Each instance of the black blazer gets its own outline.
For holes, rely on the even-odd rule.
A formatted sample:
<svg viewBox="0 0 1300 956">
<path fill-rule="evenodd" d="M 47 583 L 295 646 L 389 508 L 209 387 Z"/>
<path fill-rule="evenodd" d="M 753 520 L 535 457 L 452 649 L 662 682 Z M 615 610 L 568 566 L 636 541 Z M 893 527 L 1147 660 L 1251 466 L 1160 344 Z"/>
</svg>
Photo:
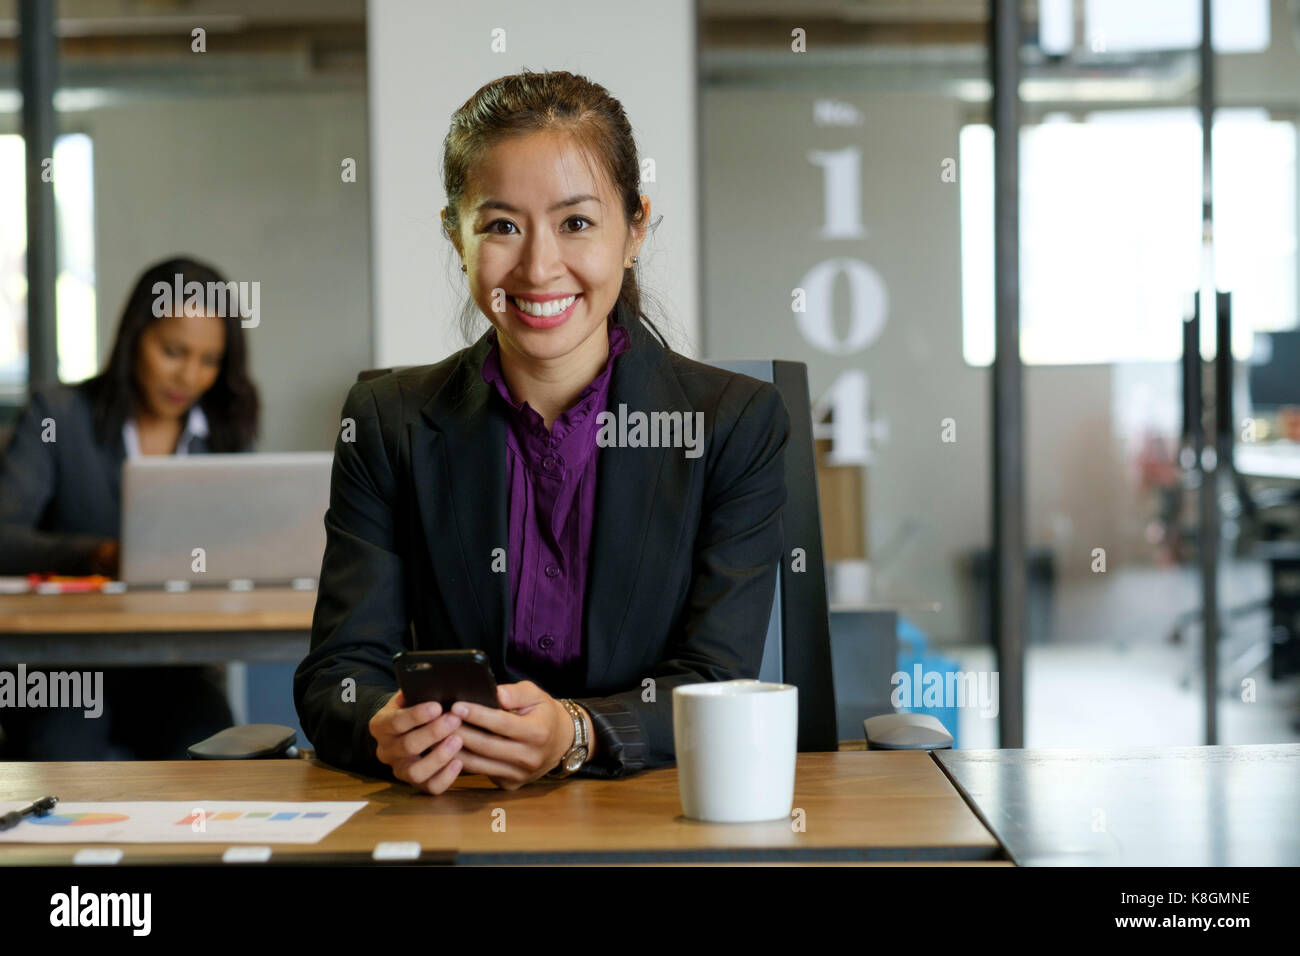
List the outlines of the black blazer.
<svg viewBox="0 0 1300 956">
<path fill-rule="evenodd" d="M 37 572 L 87 574 L 95 551 L 105 540 L 120 538 L 121 470 L 127 454 L 120 430 L 106 447 L 94 435 L 92 404 L 84 382 L 73 385 L 55 385 L 36 390 L 20 416 L 0 461 L 0 574 L 16 575 Z M 190 454 L 208 453 L 207 440 L 191 435 L 187 449 Z M 54 421 L 54 441 L 43 441 L 46 418 Z"/>
<path fill-rule="evenodd" d="M 691 360 L 664 347 L 619 305 L 614 318 L 628 328 L 631 348 L 614 360 L 608 409 L 702 412 L 705 430 L 703 455 L 687 459 L 682 448 L 604 447 L 600 453 L 580 671 L 567 681 L 539 683 L 550 695 L 575 698 L 592 712 L 599 757 L 580 773 L 616 777 L 673 761 L 672 688 L 680 684 L 758 676 L 782 548 L 781 513 L 785 502 L 784 455 L 790 417 L 775 386 Z M 490 344 L 487 335 L 438 364 L 401 369 L 352 386 L 341 415 L 355 423 L 355 441 L 336 440 L 326 540 L 309 652 L 296 671 L 293 690 L 301 724 L 323 761 L 390 780 L 392 769 L 378 760 L 367 722 L 397 690 L 391 660 L 400 649 L 483 649 L 499 683 L 532 678 L 506 662 L 511 611 L 509 574 L 492 571 L 492 551 L 507 546 L 506 416 L 480 374 Z"/>
</svg>

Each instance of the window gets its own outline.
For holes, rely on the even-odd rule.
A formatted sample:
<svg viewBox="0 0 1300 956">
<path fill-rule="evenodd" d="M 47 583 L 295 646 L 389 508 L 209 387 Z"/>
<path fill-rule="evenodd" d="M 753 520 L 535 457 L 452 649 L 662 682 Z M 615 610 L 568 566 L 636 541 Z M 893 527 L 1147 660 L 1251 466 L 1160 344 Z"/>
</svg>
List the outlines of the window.
<svg viewBox="0 0 1300 956">
<path fill-rule="evenodd" d="M 97 372 L 97 351 L 93 216 L 93 157 L 90 137 L 79 133 L 60 136 L 55 141 L 53 186 L 55 197 L 58 273 L 56 280 L 58 373 L 62 381 L 79 381 Z M 0 135 L 0 218 L 7 226 L 0 234 L 0 396 L 20 402 L 26 391 L 27 353 L 26 212 L 24 189 L 24 143 L 20 135 Z"/>
<path fill-rule="evenodd" d="M 1129 0 L 1084 0 L 1084 20 L 1088 44 L 1095 52 L 1130 52 L 1195 48 L 1201 43 L 1201 0 L 1163 0 L 1134 3 Z M 1270 0 L 1213 0 L 1211 7 L 1213 46 L 1216 53 L 1262 52 L 1268 49 L 1270 42 Z"/>
<path fill-rule="evenodd" d="M 1021 132 L 1021 358 L 1027 364 L 1071 364 L 1177 360 L 1181 352 L 1181 324 L 1200 281 L 1201 138 L 1198 112 L 1181 108 L 1092 113 L 1083 122 L 1050 118 Z M 1216 260 L 1217 287 L 1233 291 L 1233 354 L 1243 361 L 1251 355 L 1254 333 L 1296 326 L 1296 126 L 1252 110 L 1219 110 L 1214 129 Z M 994 354 L 993 159 L 991 127 L 972 124 L 960 132 L 964 357 L 972 365 L 990 365 Z M 1213 323 L 1203 323 L 1204 342 L 1212 341 Z"/>
</svg>

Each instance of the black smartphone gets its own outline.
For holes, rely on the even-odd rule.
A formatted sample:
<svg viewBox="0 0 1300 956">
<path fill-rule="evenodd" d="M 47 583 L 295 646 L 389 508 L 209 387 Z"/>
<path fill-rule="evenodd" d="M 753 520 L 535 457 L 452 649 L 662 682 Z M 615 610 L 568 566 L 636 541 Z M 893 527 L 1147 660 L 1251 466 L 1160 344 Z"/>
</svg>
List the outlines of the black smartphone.
<svg viewBox="0 0 1300 956">
<path fill-rule="evenodd" d="M 398 684 L 408 707 L 431 701 L 437 701 L 445 714 L 457 700 L 480 704 L 486 707 L 499 708 L 496 684 L 487 655 L 480 650 L 458 650 L 412 651 L 404 650 L 394 655 L 393 663 Z"/>
</svg>

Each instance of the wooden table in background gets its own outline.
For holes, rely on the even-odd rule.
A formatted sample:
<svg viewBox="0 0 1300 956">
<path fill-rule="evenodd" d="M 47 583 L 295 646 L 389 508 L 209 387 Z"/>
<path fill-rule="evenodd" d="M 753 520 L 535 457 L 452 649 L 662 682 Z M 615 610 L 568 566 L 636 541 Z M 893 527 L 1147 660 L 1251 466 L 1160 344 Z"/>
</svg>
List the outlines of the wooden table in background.
<svg viewBox="0 0 1300 956">
<path fill-rule="evenodd" d="M 128 591 L 121 594 L 0 595 L 0 664 L 55 665 L 170 665 L 242 662 L 283 663 L 300 661 L 308 649 L 316 591 L 285 588 L 260 588 L 250 591 L 234 591 L 222 588 L 198 588 L 176 593 L 157 590 Z"/>
<path fill-rule="evenodd" d="M 794 806 L 804 811 L 805 832 L 795 832 L 789 819 L 751 824 L 710 824 L 682 818 L 675 767 L 657 768 L 620 780 L 577 778 L 539 781 L 515 791 L 500 790 L 483 776 L 465 776 L 440 796 L 424 794 L 407 785 L 341 772 L 309 759 L 241 761 L 234 774 L 228 762 L 0 763 L 0 799 L 29 801 L 51 793 L 64 801 L 180 800 L 200 806 L 204 800 L 369 801 L 368 805 L 316 845 L 274 845 L 271 863 L 367 863 L 378 843 L 415 841 L 423 848 L 419 862 L 473 864 L 593 863 L 1006 862 L 1006 855 L 926 751 L 799 753 Z M 123 851 L 122 863 L 219 863 L 228 844 L 114 844 Z M 0 865 L 60 865 L 70 863 L 76 851 L 92 844 L 6 844 L 0 832 Z M 505 832 L 494 830 L 497 809 L 504 810 Z"/>
</svg>

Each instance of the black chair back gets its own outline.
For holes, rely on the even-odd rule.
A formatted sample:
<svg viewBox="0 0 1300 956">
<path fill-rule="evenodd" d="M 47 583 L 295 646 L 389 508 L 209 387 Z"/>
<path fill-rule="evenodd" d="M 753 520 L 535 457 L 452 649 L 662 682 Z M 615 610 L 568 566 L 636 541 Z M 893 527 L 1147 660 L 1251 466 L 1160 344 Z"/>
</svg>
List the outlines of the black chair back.
<svg viewBox="0 0 1300 956">
<path fill-rule="evenodd" d="M 790 417 L 790 433 L 786 450 L 787 501 L 783 517 L 784 546 L 760 679 L 795 684 L 799 690 L 799 751 L 834 751 L 838 749 L 837 720 L 833 678 L 826 574 L 822 536 L 811 403 L 805 363 L 780 360 L 704 360 L 708 364 L 774 384 L 782 396 Z M 802 571 L 793 569 L 795 548 L 803 551 Z"/>
</svg>

